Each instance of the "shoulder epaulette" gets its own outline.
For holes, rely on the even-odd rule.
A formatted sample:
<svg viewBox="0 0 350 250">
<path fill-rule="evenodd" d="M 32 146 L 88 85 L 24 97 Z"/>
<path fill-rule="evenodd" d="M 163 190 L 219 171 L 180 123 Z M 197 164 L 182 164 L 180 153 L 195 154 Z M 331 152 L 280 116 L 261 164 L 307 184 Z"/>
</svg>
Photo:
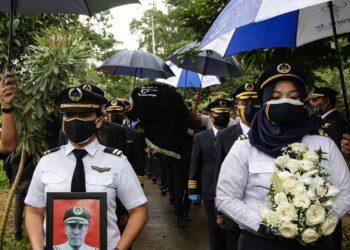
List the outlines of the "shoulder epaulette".
<svg viewBox="0 0 350 250">
<path fill-rule="evenodd" d="M 57 151 L 61 148 L 59 147 L 55 147 L 57 148 L 50 149 L 44 152 L 43 155 L 44 156 Z"/>
<path fill-rule="evenodd" d="M 104 152 L 112 154 L 117 156 L 121 156 L 123 152 L 121 150 L 114 148 L 110 147 L 106 147 L 104 150 Z"/>
<path fill-rule="evenodd" d="M 247 134 L 243 134 L 239 136 L 239 138 L 240 140 L 244 140 L 249 139 L 249 135 Z"/>
<path fill-rule="evenodd" d="M 329 137 L 328 133 L 326 133 L 325 129 L 321 128 L 322 129 L 318 129 L 320 130 L 318 131 L 320 136 L 322 136 Z"/>
</svg>

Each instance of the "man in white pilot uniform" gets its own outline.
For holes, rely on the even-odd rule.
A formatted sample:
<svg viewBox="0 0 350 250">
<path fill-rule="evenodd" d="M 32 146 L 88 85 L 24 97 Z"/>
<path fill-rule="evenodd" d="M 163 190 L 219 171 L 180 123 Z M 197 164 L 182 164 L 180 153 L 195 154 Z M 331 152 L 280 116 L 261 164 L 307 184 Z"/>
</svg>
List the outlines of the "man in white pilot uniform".
<svg viewBox="0 0 350 250">
<path fill-rule="evenodd" d="M 90 220 L 90 216 L 89 212 L 86 208 L 77 206 L 72 208 L 71 208 L 66 211 L 63 219 L 65 226 L 65 233 L 67 237 L 67 241 L 63 244 L 53 246 L 53 250 L 99 250 L 99 248 L 89 246 L 89 245 L 85 244 L 85 238 L 88 232 L 89 228 Z"/>
<path fill-rule="evenodd" d="M 95 134 L 96 130 L 101 127 L 103 119 L 100 108 L 108 101 L 103 97 L 81 88 L 66 88 L 58 96 L 60 111 L 63 115 L 62 129 L 69 140 L 68 144 L 50 151 L 42 157 L 37 166 L 25 200 L 27 205 L 25 214 L 27 231 L 34 250 L 40 250 L 44 249 L 45 230 L 44 225 L 47 192 L 105 192 L 107 196 L 107 250 L 127 250 L 142 230 L 147 220 L 147 208 L 145 204 L 147 200 L 136 175 L 130 164 L 120 150 L 105 147 L 98 143 Z M 129 223 L 121 237 L 117 225 L 115 196 L 119 198 L 130 214 Z"/>
</svg>

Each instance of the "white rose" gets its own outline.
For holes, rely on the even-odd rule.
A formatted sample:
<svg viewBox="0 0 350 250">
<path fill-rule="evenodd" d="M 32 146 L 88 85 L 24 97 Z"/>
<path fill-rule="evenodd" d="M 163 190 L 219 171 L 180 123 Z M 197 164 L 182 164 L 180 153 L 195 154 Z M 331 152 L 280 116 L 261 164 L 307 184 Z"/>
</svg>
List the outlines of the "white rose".
<svg viewBox="0 0 350 250">
<path fill-rule="evenodd" d="M 314 153 L 316 152 L 311 152 L 309 151 L 303 154 L 303 156 L 304 159 L 311 161 L 315 163 L 319 163 L 320 161 L 318 154 Z"/>
<path fill-rule="evenodd" d="M 327 236 L 331 234 L 332 234 L 335 229 L 337 224 L 337 220 L 336 216 L 329 216 L 331 217 L 327 217 L 323 223 L 322 223 L 320 228 L 321 230 L 322 235 Z"/>
<path fill-rule="evenodd" d="M 286 155 L 282 155 L 284 156 L 280 156 L 275 159 L 274 163 L 281 168 L 286 168 L 287 163 L 290 159 L 290 157 Z"/>
<path fill-rule="evenodd" d="M 294 179 L 287 179 L 283 181 L 282 182 L 282 186 L 283 190 L 287 193 L 292 191 L 298 184 L 298 181 Z"/>
<path fill-rule="evenodd" d="M 301 143 L 294 143 L 290 145 L 292 151 L 295 152 L 304 152 L 308 151 L 308 145 Z"/>
<path fill-rule="evenodd" d="M 277 193 L 274 197 L 274 200 L 277 205 L 288 204 L 288 199 L 285 193 L 283 192 L 279 192 L 281 193 Z"/>
<path fill-rule="evenodd" d="M 276 211 L 278 218 L 280 221 L 289 222 L 293 220 L 297 219 L 297 214 L 294 206 L 290 204 L 285 204 L 278 206 L 276 209 Z"/>
<path fill-rule="evenodd" d="M 308 195 L 302 194 L 298 195 L 296 195 L 293 199 L 293 203 L 295 207 L 302 208 L 304 209 L 309 207 L 310 205 L 310 199 L 306 196 Z"/>
<path fill-rule="evenodd" d="M 285 237 L 286 238 L 292 238 L 296 236 L 298 232 L 298 229 L 296 225 L 290 222 L 284 222 L 279 226 L 278 230 L 281 236 Z"/>
<path fill-rule="evenodd" d="M 316 241 L 320 236 L 315 230 L 311 228 L 308 228 L 304 230 L 301 235 L 302 240 L 306 243 L 311 243 Z"/>
<path fill-rule="evenodd" d="M 306 220 L 309 225 L 316 225 L 323 222 L 325 219 L 326 212 L 324 208 L 320 205 L 319 205 L 313 204 L 315 205 L 311 205 L 307 210 L 305 214 L 306 216 Z"/>
<path fill-rule="evenodd" d="M 294 195 L 298 195 L 304 193 L 306 191 L 303 184 L 298 182 L 290 192 Z"/>
<path fill-rule="evenodd" d="M 292 174 L 288 171 L 281 171 L 283 172 L 278 172 L 277 174 L 280 179 L 282 183 L 286 180 L 289 179 L 294 179 L 294 175 Z"/>
<path fill-rule="evenodd" d="M 307 172 L 313 170 L 315 167 L 314 163 L 312 161 L 305 159 L 303 159 L 302 164 L 302 169 Z"/>
<path fill-rule="evenodd" d="M 277 213 L 273 211 L 269 211 L 271 212 L 267 215 L 266 220 L 266 222 L 267 224 L 272 226 L 276 226 L 279 221 Z"/>
<path fill-rule="evenodd" d="M 266 206 L 261 206 L 259 209 L 259 213 L 263 221 L 266 221 L 266 219 L 268 216 L 270 212 L 273 212 Z"/>
<path fill-rule="evenodd" d="M 290 171 L 293 175 L 294 174 L 302 168 L 302 161 L 300 161 L 295 159 L 291 159 L 287 162 L 287 166 L 286 166 Z"/>
</svg>

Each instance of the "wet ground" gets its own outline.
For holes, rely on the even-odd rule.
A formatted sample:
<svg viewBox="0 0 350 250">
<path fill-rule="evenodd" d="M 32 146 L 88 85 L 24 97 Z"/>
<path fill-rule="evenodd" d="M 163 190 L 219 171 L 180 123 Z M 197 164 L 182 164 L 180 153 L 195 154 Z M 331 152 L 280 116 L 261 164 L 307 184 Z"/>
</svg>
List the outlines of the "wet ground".
<svg viewBox="0 0 350 250">
<path fill-rule="evenodd" d="M 169 202 L 169 196 L 161 196 L 158 185 L 153 183 L 146 176 L 145 181 L 145 192 L 149 201 L 148 203 L 149 213 L 149 219 L 147 225 L 135 244 L 133 246 L 132 250 L 184 250 L 182 249 L 191 250 L 208 250 L 208 235 L 204 212 L 204 208 L 200 205 L 192 206 L 190 214 L 192 220 L 187 225 L 187 227 L 181 229 L 176 226 L 176 216 L 174 213 L 174 207 Z"/>
</svg>

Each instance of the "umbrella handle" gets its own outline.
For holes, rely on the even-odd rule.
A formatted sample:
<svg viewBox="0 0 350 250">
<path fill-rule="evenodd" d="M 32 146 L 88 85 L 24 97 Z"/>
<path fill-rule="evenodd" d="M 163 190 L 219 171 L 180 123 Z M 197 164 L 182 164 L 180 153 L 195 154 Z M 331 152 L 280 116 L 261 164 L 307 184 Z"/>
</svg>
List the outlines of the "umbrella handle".
<svg viewBox="0 0 350 250">
<path fill-rule="evenodd" d="M 10 73 L 11 72 L 12 64 L 12 52 L 13 34 L 13 21 L 15 13 L 16 3 L 15 5 L 15 0 L 11 0 L 11 7 L 10 18 L 10 22 L 8 38 L 8 62 L 7 69 Z M 6 71 L 5 74 L 6 76 Z"/>
<path fill-rule="evenodd" d="M 328 5 L 330 12 L 331 21 L 332 25 L 333 35 L 334 40 L 336 49 L 337 59 L 338 66 L 341 83 L 342 92 L 344 101 L 345 108 L 346 118 L 347 123 L 350 124 L 350 115 L 348 103 L 347 95 L 346 91 L 344 74 L 343 70 L 342 65 L 340 54 L 340 50 L 338 42 L 338 37 L 336 29 L 335 18 L 334 16 L 333 5 L 332 1 L 330 1 L 329 0 Z"/>
</svg>

